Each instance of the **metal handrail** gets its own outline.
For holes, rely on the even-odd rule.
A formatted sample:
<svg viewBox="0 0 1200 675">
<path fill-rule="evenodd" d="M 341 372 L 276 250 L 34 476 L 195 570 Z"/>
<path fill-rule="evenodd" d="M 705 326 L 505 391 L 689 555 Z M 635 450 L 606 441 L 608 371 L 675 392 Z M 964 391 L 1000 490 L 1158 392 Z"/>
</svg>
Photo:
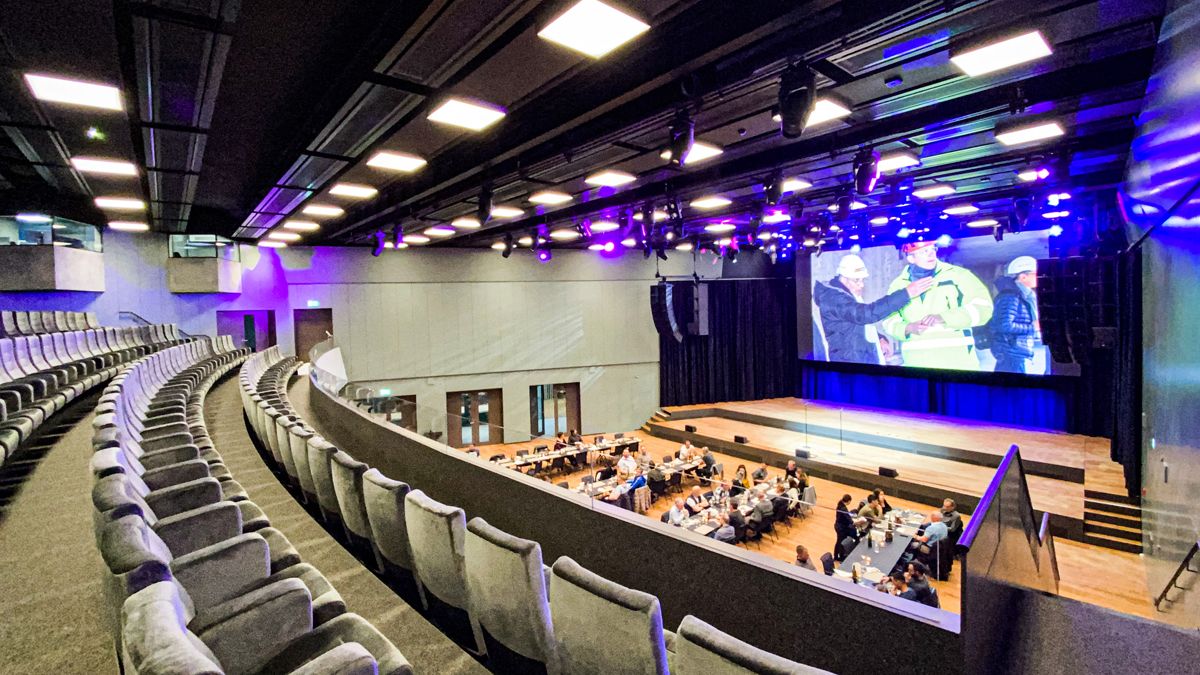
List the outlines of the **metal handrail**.
<svg viewBox="0 0 1200 675">
<path fill-rule="evenodd" d="M 140 325 L 144 326 L 155 325 L 155 323 L 146 319 L 139 314 L 135 312 L 127 310 L 121 310 L 118 314 L 118 318 L 131 320 Z M 195 336 L 177 327 L 176 328 L 178 334 L 185 338 L 195 338 Z"/>
<path fill-rule="evenodd" d="M 1187 554 L 1172 576 L 1168 583 L 1154 601 L 1154 605 L 1157 611 L 1161 612 L 1165 611 L 1159 606 L 1163 602 L 1175 602 L 1166 598 L 1172 588 L 1176 588 L 1180 590 L 1188 590 L 1180 586 L 1179 587 L 1177 582 L 1184 571 L 1200 574 L 1200 569 L 1195 570 L 1191 569 L 1191 563 L 1200 551 L 1200 541 L 1197 541 L 1189 550 Z"/>
</svg>

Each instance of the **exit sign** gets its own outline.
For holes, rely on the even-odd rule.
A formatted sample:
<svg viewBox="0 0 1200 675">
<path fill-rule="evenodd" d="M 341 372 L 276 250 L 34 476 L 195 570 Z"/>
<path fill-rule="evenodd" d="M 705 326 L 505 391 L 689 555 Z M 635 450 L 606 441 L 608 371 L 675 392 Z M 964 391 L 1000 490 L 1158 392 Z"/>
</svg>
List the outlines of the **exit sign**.
<svg viewBox="0 0 1200 675">
<path fill-rule="evenodd" d="M 320 308 L 320 300 L 311 299 L 307 301 L 307 308 Z"/>
</svg>

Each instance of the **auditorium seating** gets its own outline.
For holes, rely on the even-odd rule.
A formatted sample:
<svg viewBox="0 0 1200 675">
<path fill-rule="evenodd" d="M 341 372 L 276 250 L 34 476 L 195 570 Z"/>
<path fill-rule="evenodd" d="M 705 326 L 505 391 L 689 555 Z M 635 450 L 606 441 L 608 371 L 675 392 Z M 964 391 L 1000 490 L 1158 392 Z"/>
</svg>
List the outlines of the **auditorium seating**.
<svg viewBox="0 0 1200 675">
<path fill-rule="evenodd" d="M 234 481 L 207 431 L 203 414 L 204 395 L 219 378 L 242 363 L 248 354 L 226 338 L 204 339 L 159 351 L 131 363 L 106 389 L 93 424 L 95 452 L 91 461 L 96 539 L 107 569 L 106 590 L 123 668 L 134 673 L 376 672 L 409 674 L 411 667 L 400 652 L 366 620 L 349 612 L 335 588 L 317 569 L 303 562 L 296 550 Z"/>
<path fill-rule="evenodd" d="M 15 311 L 5 310 L 0 312 L 0 337 L 15 337 L 96 329 L 102 328 L 94 312 L 52 311 Z"/>
<path fill-rule="evenodd" d="M 820 673 L 824 672 L 769 654 L 688 616 L 680 626 L 687 640 L 664 630 L 658 598 L 598 576 L 564 555 L 549 568 L 542 564 L 540 544 L 513 536 L 475 517 L 468 524 L 463 509 L 436 501 L 420 490 L 353 459 L 353 450 L 335 447 L 301 419 L 287 398 L 287 387 L 299 364 L 273 347 L 245 359 L 240 376 L 244 413 L 267 461 L 300 502 L 369 567 L 378 571 L 407 599 L 459 644 L 479 653 L 495 673 L 547 672 L 697 673 Z M 414 585 L 416 598 L 405 597 L 405 583 Z M 680 658 L 675 652 L 677 644 L 688 653 Z"/>
</svg>

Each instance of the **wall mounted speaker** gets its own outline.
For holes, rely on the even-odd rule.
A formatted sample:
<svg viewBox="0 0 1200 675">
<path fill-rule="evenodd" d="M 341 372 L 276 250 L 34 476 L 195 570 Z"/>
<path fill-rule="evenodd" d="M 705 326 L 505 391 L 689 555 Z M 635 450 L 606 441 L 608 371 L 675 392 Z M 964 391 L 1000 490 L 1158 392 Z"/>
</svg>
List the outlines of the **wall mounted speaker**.
<svg viewBox="0 0 1200 675">
<path fill-rule="evenodd" d="M 878 470 L 879 475 L 885 477 L 894 478 L 898 477 L 898 472 L 896 469 L 880 466 Z"/>
<path fill-rule="evenodd" d="M 652 316 L 655 327 L 660 336 L 673 338 L 678 342 L 682 342 L 684 335 L 683 330 L 676 318 L 674 285 L 664 282 L 660 282 L 650 288 L 650 293 Z"/>
<path fill-rule="evenodd" d="M 735 435 L 733 440 L 737 443 L 744 444 L 748 444 L 748 438 L 744 436 L 739 435 Z"/>
<path fill-rule="evenodd" d="M 811 453 L 809 450 L 801 449 L 796 449 L 795 454 L 796 458 L 803 459 L 807 459 L 811 458 Z"/>
<path fill-rule="evenodd" d="M 697 431 L 697 427 L 693 425 L 686 425 L 684 426 L 685 432 L 692 433 L 698 432 Z"/>
</svg>

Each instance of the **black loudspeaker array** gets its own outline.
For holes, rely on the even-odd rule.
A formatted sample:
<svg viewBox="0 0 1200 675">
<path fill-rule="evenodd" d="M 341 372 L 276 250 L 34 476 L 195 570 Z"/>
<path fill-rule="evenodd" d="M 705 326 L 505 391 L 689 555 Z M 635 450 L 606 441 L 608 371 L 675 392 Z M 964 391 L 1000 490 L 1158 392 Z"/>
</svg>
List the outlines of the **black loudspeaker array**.
<svg viewBox="0 0 1200 675">
<path fill-rule="evenodd" d="M 1037 297 L 1043 339 L 1056 362 L 1090 364 L 1092 350 L 1114 348 L 1116 340 L 1118 308 L 1117 299 L 1118 277 L 1117 259 L 1112 257 L 1096 258 L 1075 257 L 1039 261 Z"/>
<path fill-rule="evenodd" d="M 651 306 L 653 321 L 660 336 L 672 338 L 681 343 L 685 335 L 704 336 L 709 335 L 708 302 L 708 286 L 702 283 L 688 282 L 667 282 L 663 281 L 651 287 Z"/>
</svg>

